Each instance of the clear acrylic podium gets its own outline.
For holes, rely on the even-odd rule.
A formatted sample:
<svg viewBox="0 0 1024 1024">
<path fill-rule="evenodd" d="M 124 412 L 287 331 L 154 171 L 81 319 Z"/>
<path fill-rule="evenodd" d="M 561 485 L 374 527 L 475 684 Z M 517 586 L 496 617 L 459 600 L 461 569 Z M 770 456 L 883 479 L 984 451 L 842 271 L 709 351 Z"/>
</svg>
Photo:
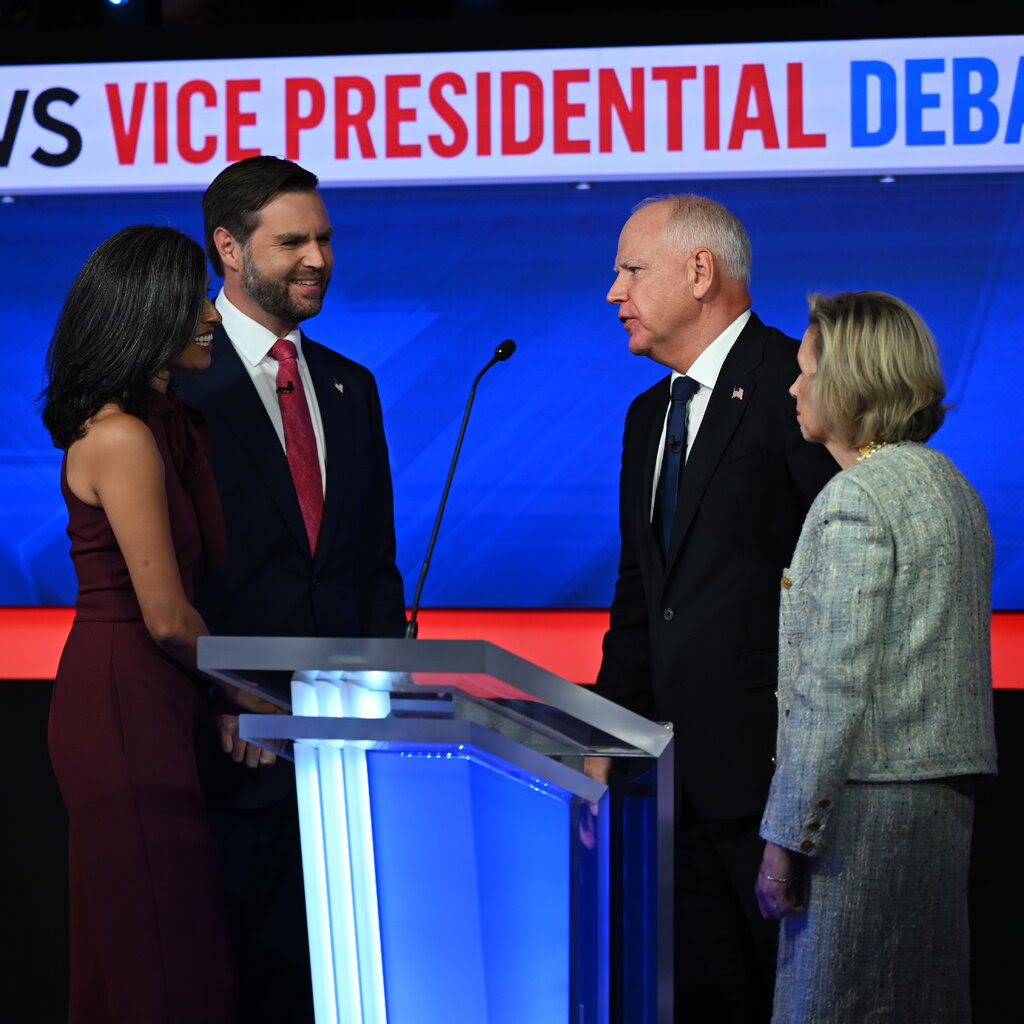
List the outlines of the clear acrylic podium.
<svg viewBox="0 0 1024 1024">
<path fill-rule="evenodd" d="M 316 1024 L 668 1024 L 672 1019 L 672 881 L 673 733 L 496 646 L 482 641 L 202 637 L 199 668 L 266 698 L 291 714 L 241 716 L 240 735 L 295 762 Z M 582 773 L 582 757 L 606 754 L 627 767 L 620 797 Z"/>
</svg>

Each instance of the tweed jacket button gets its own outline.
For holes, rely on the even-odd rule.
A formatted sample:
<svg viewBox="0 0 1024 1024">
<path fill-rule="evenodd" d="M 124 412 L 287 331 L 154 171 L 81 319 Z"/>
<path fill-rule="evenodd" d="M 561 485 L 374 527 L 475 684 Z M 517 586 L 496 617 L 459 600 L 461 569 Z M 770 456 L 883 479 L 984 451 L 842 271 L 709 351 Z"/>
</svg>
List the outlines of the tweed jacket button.
<svg viewBox="0 0 1024 1024">
<path fill-rule="evenodd" d="M 804 852 L 810 852 L 815 848 L 815 844 L 809 839 L 805 840 L 801 843 L 801 850 Z"/>
<path fill-rule="evenodd" d="M 792 588 L 793 583 L 792 579 L 784 574 L 781 579 L 781 586 L 786 589 Z"/>
<path fill-rule="evenodd" d="M 816 821 L 811 821 L 813 822 L 808 823 L 807 828 L 813 831 L 820 829 L 820 823 Z"/>
<path fill-rule="evenodd" d="M 825 809 L 831 806 L 831 801 L 827 798 L 819 801 L 817 806 L 820 808 Z"/>
<path fill-rule="evenodd" d="M 663 619 L 666 621 L 673 621 L 675 613 L 673 609 L 671 607 L 663 609 Z"/>
</svg>

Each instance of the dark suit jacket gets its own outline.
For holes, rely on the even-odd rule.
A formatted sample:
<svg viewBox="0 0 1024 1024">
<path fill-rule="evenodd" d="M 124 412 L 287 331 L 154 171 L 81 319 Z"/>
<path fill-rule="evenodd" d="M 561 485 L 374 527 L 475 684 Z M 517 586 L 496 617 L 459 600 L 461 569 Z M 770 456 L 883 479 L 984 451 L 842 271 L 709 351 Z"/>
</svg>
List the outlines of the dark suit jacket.
<svg viewBox="0 0 1024 1024">
<path fill-rule="evenodd" d="M 377 637 L 402 636 L 405 625 L 403 585 L 396 563 L 391 477 L 379 399 L 373 376 L 366 368 L 303 336 L 302 349 L 312 377 L 324 428 L 327 473 L 324 513 L 315 555 L 312 559 L 285 452 L 247 372 L 222 327 L 215 328 L 212 366 L 205 371 L 179 375 L 178 393 L 201 408 L 210 426 L 211 459 L 225 514 L 229 553 L 226 565 L 196 580 L 196 603 L 212 633 L 222 635 Z M 262 769 L 236 772 L 240 788 L 274 773 Z M 221 753 L 214 762 L 228 761 Z"/>
<path fill-rule="evenodd" d="M 797 375 L 796 342 L 751 316 L 724 363 L 686 463 L 669 553 L 664 559 L 649 517 L 655 460 L 669 397 L 667 378 L 634 399 L 626 418 L 620 486 L 621 559 L 597 689 L 605 696 L 655 720 L 673 722 L 676 734 L 677 778 L 697 812 L 721 820 L 761 814 L 772 774 L 776 719 L 777 640 L 780 578 L 796 543 L 805 514 L 813 498 L 838 467 L 824 447 L 802 441 L 788 389 Z"/>
</svg>

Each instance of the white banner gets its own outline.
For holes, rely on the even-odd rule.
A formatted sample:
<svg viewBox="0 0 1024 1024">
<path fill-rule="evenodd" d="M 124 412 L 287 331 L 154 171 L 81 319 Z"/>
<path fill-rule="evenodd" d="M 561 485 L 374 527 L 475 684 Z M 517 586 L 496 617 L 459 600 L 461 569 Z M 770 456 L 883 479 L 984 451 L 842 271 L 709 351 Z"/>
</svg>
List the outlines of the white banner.
<svg viewBox="0 0 1024 1024">
<path fill-rule="evenodd" d="M 202 188 L 228 163 L 258 153 L 285 156 L 317 172 L 324 184 L 432 184 L 452 182 L 630 179 L 1020 170 L 1024 124 L 1024 36 L 685 46 L 2 67 L 0 76 L 0 192 Z"/>
</svg>

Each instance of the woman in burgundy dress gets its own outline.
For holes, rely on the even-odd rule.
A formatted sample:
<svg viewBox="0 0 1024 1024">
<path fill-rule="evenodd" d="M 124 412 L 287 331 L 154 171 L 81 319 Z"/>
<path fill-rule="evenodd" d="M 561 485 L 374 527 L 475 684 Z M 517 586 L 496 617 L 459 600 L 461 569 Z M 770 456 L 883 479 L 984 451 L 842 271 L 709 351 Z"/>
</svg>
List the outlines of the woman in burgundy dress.
<svg viewBox="0 0 1024 1024">
<path fill-rule="evenodd" d="M 207 685 L 195 671 L 196 640 L 208 630 L 191 603 L 192 566 L 200 557 L 213 564 L 224 555 L 223 524 L 198 412 L 167 393 L 171 370 L 208 367 L 214 325 L 221 319 L 208 298 L 204 256 L 196 242 L 170 228 L 140 225 L 117 232 L 92 254 L 69 291 L 49 349 L 43 418 L 56 446 L 65 450 L 61 479 L 78 587 L 76 615 L 55 680 L 49 726 L 50 755 L 69 817 L 71 988 L 69 1022 L 76 1024 L 227 1024 L 234 1014 L 234 976 L 202 797 L 196 773 L 192 737 L 196 694 Z"/>
</svg>

